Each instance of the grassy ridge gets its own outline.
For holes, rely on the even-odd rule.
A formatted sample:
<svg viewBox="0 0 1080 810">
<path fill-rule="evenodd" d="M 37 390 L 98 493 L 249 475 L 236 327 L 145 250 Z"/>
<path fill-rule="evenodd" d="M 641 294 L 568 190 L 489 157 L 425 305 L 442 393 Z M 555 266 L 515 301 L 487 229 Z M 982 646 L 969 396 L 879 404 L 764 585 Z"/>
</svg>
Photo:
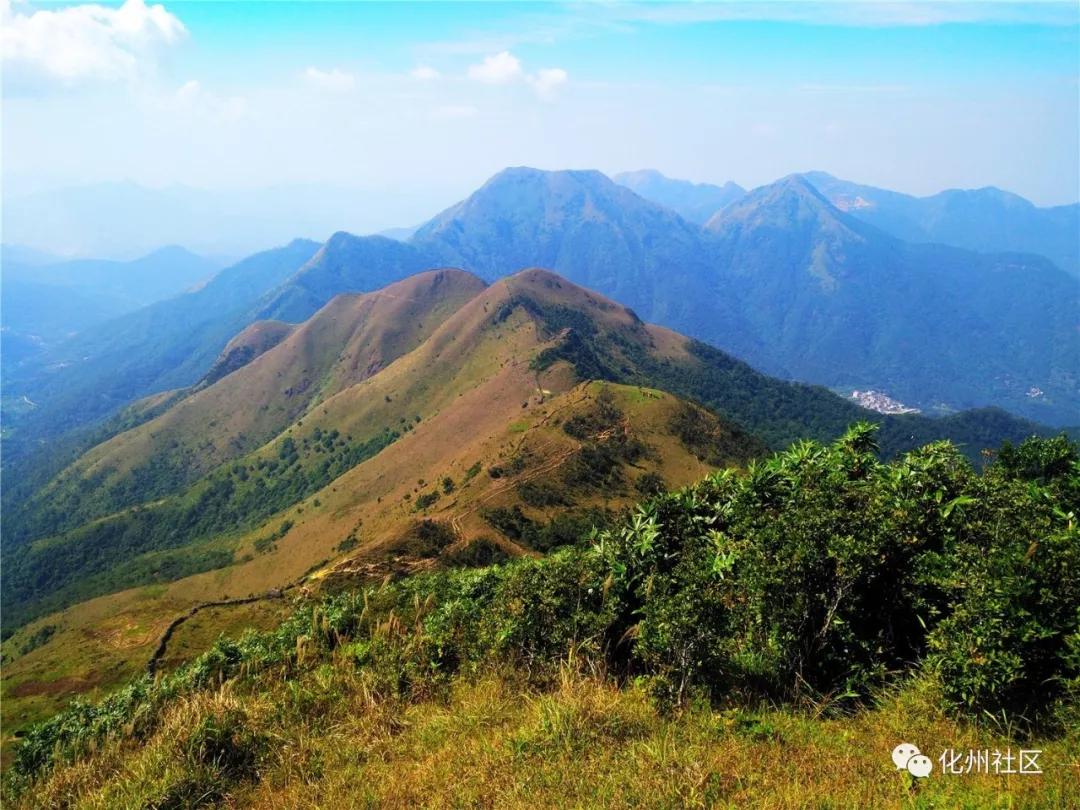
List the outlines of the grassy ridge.
<svg viewBox="0 0 1080 810">
<path fill-rule="evenodd" d="M 333 479 L 384 449 L 400 436 L 396 430 L 387 429 L 360 442 L 334 432 L 319 433 L 315 440 L 298 444 L 289 436 L 278 443 L 276 457 L 252 456 L 219 469 L 186 494 L 123 511 L 56 538 L 18 546 L 5 555 L 4 609 L 6 630 L 12 630 L 34 618 L 97 595 L 149 583 L 173 581 L 182 577 L 231 564 L 234 556 L 229 537 L 264 520 L 328 485 Z"/>
<path fill-rule="evenodd" d="M 397 362 L 331 397 L 261 449 L 238 457 L 191 482 L 208 451 L 202 444 L 162 439 L 163 447 L 121 475 L 111 461 L 72 467 L 5 520 L 3 605 L 9 628 L 91 596 L 146 583 L 166 581 L 229 565 L 237 533 L 295 504 L 376 453 L 412 424 L 408 415 L 452 410 L 457 395 L 527 357 L 537 376 L 566 361 L 576 377 L 656 388 L 701 403 L 728 420 L 729 445 L 718 457 L 732 459 L 761 440 L 775 448 L 805 436 L 828 442 L 865 412 L 824 389 L 771 379 L 720 351 L 644 323 L 627 309 L 599 298 L 545 271 L 525 271 L 470 298 L 479 281 L 465 274 L 425 273 L 397 285 L 408 290 L 422 283 L 440 290 L 446 277 L 460 288 L 444 312 L 437 296 L 422 296 L 425 324 L 389 339 L 381 319 L 360 342 L 389 340 L 396 348 L 375 353 L 383 363 L 419 342 Z M 953 438 L 970 457 L 1003 439 L 1019 440 L 1037 430 L 1037 426 L 990 410 L 939 421 L 915 416 L 880 418 L 880 444 L 887 458 L 933 438 Z M 225 385 L 226 390 L 213 407 L 235 412 L 233 386 L 265 367 L 274 372 L 274 357 L 327 320 L 342 340 L 355 330 L 318 315 L 277 348 L 181 405 L 185 408 Z M 216 422 L 175 417 L 211 445 Z M 287 367 L 302 377 L 312 364 L 287 352 Z M 277 373 L 269 373 L 268 403 L 289 395 L 278 390 Z M 333 367 L 351 363 L 313 339 Z M 172 410 L 135 432 L 152 436 Z M 125 433 L 110 443 L 124 447 L 134 436 Z M 382 301 L 376 294 L 352 302 Z M 507 331 L 515 336 L 514 343 L 499 338 Z M 526 403 L 535 392 L 521 390 Z M 207 419 L 218 411 L 198 411 Z"/>
<path fill-rule="evenodd" d="M 533 749 L 526 738 L 512 753 L 525 755 L 595 737 L 599 756 L 617 753 L 622 740 L 648 738 L 654 725 L 697 704 L 713 724 L 769 704 L 843 715 L 906 683 L 901 701 L 919 697 L 909 684 L 918 682 L 933 695 L 930 716 L 1002 717 L 1017 732 L 1045 734 L 1062 757 L 1075 750 L 1075 739 L 1053 742 L 1062 728 L 1076 727 L 1080 547 L 1075 519 L 1080 483 L 1077 448 L 1060 439 L 1004 448 L 997 463 L 981 477 L 948 445 L 932 445 L 887 465 L 875 460 L 871 428 L 861 425 L 831 447 L 803 443 L 738 477 L 722 472 L 687 490 L 653 499 L 617 526 L 543 559 L 419 576 L 305 605 L 276 631 L 218 643 L 196 662 L 156 681 L 141 680 L 97 706 L 78 705 L 30 732 L 17 752 L 7 789 L 28 796 L 59 790 L 103 791 L 117 806 L 132 802 L 123 792 L 144 785 L 158 793 L 138 799 L 156 805 L 184 805 L 197 796 L 223 797 L 336 778 L 315 761 L 294 772 L 275 752 L 274 738 L 296 739 L 304 752 L 341 731 L 335 712 L 344 703 L 391 707 L 388 723 L 401 730 L 410 705 L 424 705 L 491 673 L 508 673 L 521 690 L 551 689 L 567 671 L 605 674 L 599 692 L 630 688 L 609 700 L 632 708 L 647 693 L 650 702 L 641 720 L 605 726 L 602 711 L 575 722 L 549 716 Z M 773 739 L 780 719 L 747 719 L 750 735 Z M 747 789 L 771 791 L 768 786 L 719 780 L 717 801 Z M 869 796 L 899 797 L 886 782 L 854 785 Z M 117 753 L 135 743 L 146 749 L 130 763 Z M 1045 783 L 1063 795 L 1067 770 Z M 368 748 L 358 743 L 358 765 L 369 762 Z M 951 726 L 961 738 L 973 734 L 963 722 Z M 146 770 L 119 777 L 140 761 Z"/>
</svg>

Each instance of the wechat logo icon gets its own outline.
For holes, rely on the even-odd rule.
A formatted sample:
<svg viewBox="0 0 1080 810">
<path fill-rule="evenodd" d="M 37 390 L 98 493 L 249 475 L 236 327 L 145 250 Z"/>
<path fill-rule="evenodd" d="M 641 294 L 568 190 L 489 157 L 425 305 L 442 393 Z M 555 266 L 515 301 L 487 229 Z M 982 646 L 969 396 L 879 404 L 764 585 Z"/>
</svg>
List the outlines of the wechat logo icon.
<svg viewBox="0 0 1080 810">
<path fill-rule="evenodd" d="M 906 742 L 898 745 L 892 750 L 892 759 L 898 770 L 906 770 L 917 778 L 925 778 L 931 773 L 933 766 L 930 758 L 922 754 L 918 747 Z"/>
</svg>

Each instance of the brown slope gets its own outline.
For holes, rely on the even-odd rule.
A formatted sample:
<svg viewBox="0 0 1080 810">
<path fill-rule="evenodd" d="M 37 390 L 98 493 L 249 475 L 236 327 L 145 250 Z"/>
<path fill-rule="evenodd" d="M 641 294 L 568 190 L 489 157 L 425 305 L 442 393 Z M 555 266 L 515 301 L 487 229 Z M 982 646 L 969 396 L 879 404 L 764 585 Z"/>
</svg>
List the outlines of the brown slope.
<svg viewBox="0 0 1080 810">
<path fill-rule="evenodd" d="M 365 549 L 392 547 L 414 522 L 413 499 L 436 488 L 445 475 L 459 481 L 478 460 L 485 470 L 525 450 L 530 458 L 524 475 L 559 476 L 558 468 L 580 444 L 559 429 L 559 424 L 581 404 L 573 396 L 589 378 L 565 360 L 538 372 L 533 362 L 543 351 L 568 339 L 575 328 L 592 328 L 613 338 L 636 343 L 655 358 L 685 359 L 685 339 L 671 331 L 643 324 L 630 310 L 543 270 L 528 270 L 493 284 L 447 319 L 424 344 L 373 376 L 331 397 L 246 461 L 254 473 L 258 461 L 278 458 L 281 443 L 288 440 L 299 450 L 299 469 L 313 470 L 320 461 L 316 436 L 334 430 L 360 440 L 394 428 L 404 435 L 373 458 L 345 473 L 301 505 L 278 514 L 249 536 L 251 540 L 271 534 L 286 518 L 294 525 L 278 545 L 291 550 L 287 559 L 256 559 L 231 587 L 233 593 L 259 589 L 268 577 L 298 574 L 333 555 L 335 546 L 362 520 L 370 539 Z M 647 470 L 659 470 L 669 483 L 680 484 L 699 477 L 708 467 L 696 458 L 696 449 L 680 444 L 626 475 L 631 481 Z M 706 413 L 703 432 L 726 437 L 737 450 L 720 460 L 738 464 L 763 448 L 735 426 Z M 652 392 L 665 414 L 638 428 L 648 444 L 671 445 L 670 409 L 685 405 L 676 396 Z M 473 477 L 473 493 L 494 499 L 488 506 L 514 502 L 517 473 L 498 483 L 485 474 Z M 443 516 L 466 541 L 484 532 L 480 510 L 454 509 Z M 626 504 L 639 497 L 632 489 L 595 496 L 602 505 Z M 552 329 L 551 319 L 578 325 Z M 518 445 L 525 433 L 531 434 L 529 446 Z M 591 496 L 581 496 L 578 506 L 588 505 Z M 441 497 L 436 511 L 452 501 Z M 212 589 L 223 580 L 217 573 Z"/>
<path fill-rule="evenodd" d="M 154 648 L 152 633 L 135 648 L 101 649 L 98 624 L 156 627 L 201 602 L 259 594 L 316 573 L 308 588 L 330 577 L 375 575 L 442 564 L 445 556 L 483 537 L 509 553 L 532 553 L 527 544 L 494 528 L 485 510 L 518 506 L 537 524 L 558 512 L 621 507 L 640 498 L 635 483 L 648 472 L 657 472 L 672 487 L 698 478 L 716 463 L 740 462 L 757 448 L 734 427 L 699 410 L 704 432 L 732 440 L 738 449 L 728 456 L 706 457 L 679 438 L 671 423 L 681 408 L 692 408 L 670 394 L 634 386 L 610 386 L 624 415 L 617 429 L 583 439 L 564 430 L 567 419 L 590 412 L 602 384 L 587 382 L 576 368 L 563 359 L 538 372 L 532 361 L 546 349 L 570 339 L 575 329 L 592 329 L 637 344 L 655 357 L 679 357 L 685 340 L 673 333 L 643 324 L 628 310 L 543 271 L 526 271 L 481 291 L 441 324 L 418 348 L 311 408 L 276 439 L 237 461 L 255 478 L 260 461 L 277 458 L 282 441 L 291 439 L 299 458 L 291 470 L 305 476 L 321 463 L 315 433 L 336 430 L 359 441 L 395 426 L 402 437 L 305 498 L 238 535 L 227 534 L 201 543 L 233 550 L 235 564 L 149 589 L 135 589 L 97 598 L 40 621 L 61 627 L 54 639 L 26 659 L 27 671 L 19 658 L 6 668 L 5 683 L 50 682 L 75 655 L 84 663 L 86 682 L 117 666 L 136 667 Z M 567 474 L 585 442 L 611 441 L 621 430 L 641 441 L 650 449 L 646 457 L 619 463 L 618 483 L 602 488 L 568 484 Z M 450 545 L 436 558 L 417 541 L 418 521 L 435 520 Z M 566 503 L 537 506 L 524 501 L 523 483 L 564 493 Z M 417 497 L 440 489 L 445 476 L 454 480 L 453 492 L 418 511 Z M 494 466 L 506 470 L 496 478 L 488 471 Z M 278 531 L 287 520 L 292 526 L 281 536 Z M 356 546 L 342 545 L 353 534 Z"/>
<path fill-rule="evenodd" d="M 304 422 L 286 432 L 297 443 L 320 431 L 335 429 L 358 438 L 369 437 L 384 428 L 398 429 L 419 417 L 427 419 L 459 398 L 496 379 L 500 383 L 488 392 L 495 401 L 511 400 L 519 407 L 545 389 L 560 393 L 584 378 L 561 367 L 540 374 L 530 364 L 539 352 L 563 339 L 570 327 L 552 329 L 538 314 L 539 309 L 576 314 L 601 331 L 625 336 L 651 346 L 654 333 L 629 310 L 545 270 L 530 269 L 492 284 L 450 316 L 417 349 L 388 366 L 385 370 L 322 401 Z M 277 450 L 268 446 L 266 452 L 272 456 Z"/>
<path fill-rule="evenodd" d="M 581 515 L 591 508 L 618 510 L 640 498 L 635 483 L 648 472 L 659 473 L 669 486 L 680 486 L 705 476 L 714 466 L 694 454 L 672 430 L 672 419 L 685 404 L 667 393 L 637 387 L 582 383 L 523 408 L 513 397 L 497 396 L 514 372 L 508 367 L 405 435 L 380 454 L 354 468 L 321 491 L 248 533 L 236 546 L 237 564 L 160 586 L 133 589 L 90 600 L 31 624 L 5 643 L 4 716 L 15 727 L 54 711 L 76 694 L 98 694 L 139 673 L 171 621 L 200 603 L 270 593 L 315 572 L 285 596 L 358 577 L 374 577 L 450 564 L 456 552 L 477 541 L 487 541 L 510 555 L 535 551 L 499 532 L 485 519 L 486 510 L 519 506 L 537 524 L 566 511 Z M 649 445 L 649 457 L 622 466 L 621 484 L 610 489 L 566 488 L 564 476 L 583 442 L 565 432 L 564 424 L 575 415 L 588 415 L 603 388 L 610 388 L 630 434 Z M 202 644 L 224 631 L 241 632 L 242 608 L 200 613 Z M 453 540 L 448 547 L 428 552 L 417 548 L 416 531 L 420 520 L 430 520 L 445 528 Z M 567 504 L 538 508 L 522 501 L 522 484 L 565 491 Z M 418 494 L 439 488 L 447 475 L 454 480 L 454 491 L 423 511 L 414 508 Z M 27 656 L 16 651 L 37 629 L 54 625 L 55 636 Z M 254 541 L 273 533 L 284 520 L 294 521 L 294 528 L 267 550 L 258 551 Z M 165 665 L 184 660 L 185 629 L 170 642 Z M 705 424 L 719 432 L 727 429 L 721 421 L 705 414 Z M 342 552 L 340 544 L 354 534 L 359 545 Z M 499 465 L 508 471 L 494 479 L 488 470 Z M 264 603 L 271 612 L 279 602 L 270 597 Z M 185 655 L 196 656 L 204 647 L 192 646 Z M 521 469 L 513 469 L 516 457 L 527 459 Z M 467 475 L 479 462 L 480 472 Z"/>
<path fill-rule="evenodd" d="M 424 342 L 445 318 L 484 288 L 483 281 L 461 270 L 439 270 L 421 273 L 373 293 L 338 296 L 279 343 L 240 368 L 174 405 L 161 415 L 90 450 L 45 491 L 47 495 L 69 486 L 76 479 L 92 479 L 97 487 L 134 484 L 150 464 L 170 471 L 179 481 L 191 481 L 225 461 L 256 449 L 301 416 L 312 404 L 366 378 Z"/>
<path fill-rule="evenodd" d="M 200 387 L 211 385 L 227 375 L 246 365 L 280 343 L 296 329 L 296 325 L 272 320 L 254 322 L 231 339 L 201 382 Z"/>
</svg>

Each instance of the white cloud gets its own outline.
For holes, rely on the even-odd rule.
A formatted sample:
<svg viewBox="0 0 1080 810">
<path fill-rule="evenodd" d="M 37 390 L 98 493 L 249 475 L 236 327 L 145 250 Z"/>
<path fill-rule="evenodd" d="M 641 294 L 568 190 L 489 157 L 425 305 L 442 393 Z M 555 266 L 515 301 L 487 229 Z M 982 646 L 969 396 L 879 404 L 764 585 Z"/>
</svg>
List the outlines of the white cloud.
<svg viewBox="0 0 1080 810">
<path fill-rule="evenodd" d="M 528 82 L 542 99 L 547 100 L 553 99 L 559 87 L 566 83 L 568 79 L 568 75 L 566 71 L 560 68 L 547 68 L 540 70 L 534 75 L 527 77 Z"/>
<path fill-rule="evenodd" d="M 13 72 L 17 80 L 32 82 L 43 80 L 71 84 L 89 80 L 130 80 L 153 68 L 161 50 L 182 40 L 187 32 L 181 21 L 159 4 L 149 6 L 142 0 L 127 0 L 119 8 L 90 4 L 78 5 L 57 9 L 21 13 L 5 0 L 0 7 L 0 44 L 5 70 Z"/>
<path fill-rule="evenodd" d="M 351 90 L 355 85 L 355 76 L 338 68 L 334 68 L 328 71 L 321 70 L 315 67 L 308 67 L 303 74 L 304 78 L 312 84 L 322 89 L 337 92 L 343 92 Z"/>
<path fill-rule="evenodd" d="M 490 84 L 506 84 L 522 78 L 523 73 L 520 61 L 508 51 L 503 51 L 497 54 L 487 57 L 479 64 L 472 65 L 468 69 L 467 75 L 471 79 Z"/>
<path fill-rule="evenodd" d="M 421 64 L 411 71 L 410 75 L 414 78 L 421 81 L 430 81 L 439 79 L 441 75 L 437 70 L 429 66 Z"/>
<path fill-rule="evenodd" d="M 519 59 L 507 50 L 494 55 L 488 56 L 480 63 L 468 67 L 467 78 L 489 84 L 509 84 L 523 80 L 533 89 L 542 100 L 553 100 L 558 89 L 568 81 L 568 74 L 563 68 L 543 68 L 534 73 L 526 73 Z"/>
</svg>

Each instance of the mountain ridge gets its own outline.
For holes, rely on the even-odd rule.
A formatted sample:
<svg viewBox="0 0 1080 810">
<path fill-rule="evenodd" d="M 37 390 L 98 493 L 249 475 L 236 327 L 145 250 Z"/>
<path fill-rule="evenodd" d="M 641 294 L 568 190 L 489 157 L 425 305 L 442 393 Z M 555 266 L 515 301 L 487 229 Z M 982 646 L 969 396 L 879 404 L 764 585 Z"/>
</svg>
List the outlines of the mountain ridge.
<svg viewBox="0 0 1080 810">
<path fill-rule="evenodd" d="M 712 216 L 746 194 L 746 189 L 729 180 L 721 186 L 669 178 L 653 168 L 628 172 L 624 172 L 612 176 L 613 181 L 632 190 L 643 197 L 672 209 L 685 219 L 701 226 Z"/>
</svg>

